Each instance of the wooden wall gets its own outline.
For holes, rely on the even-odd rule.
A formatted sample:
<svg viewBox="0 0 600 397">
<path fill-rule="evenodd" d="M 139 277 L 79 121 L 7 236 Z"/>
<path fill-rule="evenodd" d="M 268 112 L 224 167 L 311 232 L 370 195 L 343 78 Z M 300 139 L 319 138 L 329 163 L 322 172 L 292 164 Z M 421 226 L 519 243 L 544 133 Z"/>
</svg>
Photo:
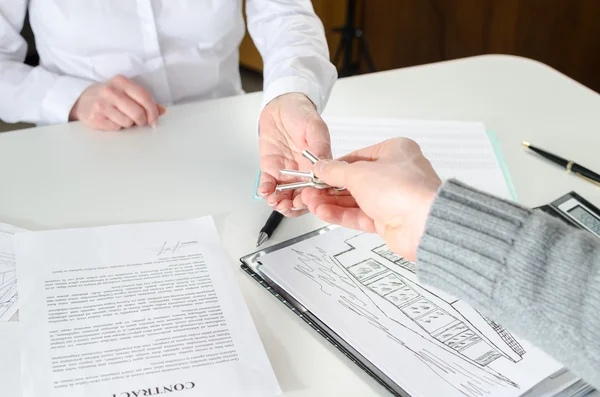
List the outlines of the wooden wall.
<svg viewBox="0 0 600 397">
<path fill-rule="evenodd" d="M 600 92 L 600 0 L 365 0 L 362 25 L 377 70 L 384 70 L 490 53 L 512 54 L 535 59 L 549 65 L 595 90 Z M 367 69 L 362 61 L 363 70 Z"/>
<path fill-rule="evenodd" d="M 342 26 L 345 22 L 346 10 L 346 0 L 312 0 L 313 6 L 316 14 L 320 17 L 324 26 L 331 57 L 333 57 L 338 46 L 340 38 L 340 34 L 332 32 L 334 28 Z M 262 59 L 247 32 L 240 47 L 240 64 L 247 68 L 258 71 L 262 71 Z M 370 0 L 357 0 L 357 13 L 356 17 L 357 23 L 361 16 L 360 12 L 363 8 L 363 4 Z"/>
</svg>

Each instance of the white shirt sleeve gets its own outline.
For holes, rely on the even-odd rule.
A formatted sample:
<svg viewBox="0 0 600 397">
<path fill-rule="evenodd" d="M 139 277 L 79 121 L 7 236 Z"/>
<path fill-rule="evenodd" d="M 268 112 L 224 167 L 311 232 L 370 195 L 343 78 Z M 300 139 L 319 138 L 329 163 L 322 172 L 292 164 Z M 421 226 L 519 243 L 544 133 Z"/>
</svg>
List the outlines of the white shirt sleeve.
<svg viewBox="0 0 600 397">
<path fill-rule="evenodd" d="M 305 94 L 315 105 L 319 112 L 323 111 L 337 77 L 336 67 L 329 61 L 329 52 L 322 23 L 315 13 L 310 0 L 247 0 L 246 7 L 248 30 L 263 59 L 264 67 L 264 93 L 262 107 L 276 97 L 286 93 L 297 92 Z"/>
<path fill-rule="evenodd" d="M 39 124 L 46 124 L 67 122 L 70 110 L 80 95 L 92 82 L 82 79 L 52 73 L 42 67 L 31 67 L 23 63 L 27 52 L 27 43 L 20 34 L 24 21 L 28 0 L 12 0 L 0 3 L 0 119 L 10 123 L 15 122 L 27 122 Z"/>
</svg>

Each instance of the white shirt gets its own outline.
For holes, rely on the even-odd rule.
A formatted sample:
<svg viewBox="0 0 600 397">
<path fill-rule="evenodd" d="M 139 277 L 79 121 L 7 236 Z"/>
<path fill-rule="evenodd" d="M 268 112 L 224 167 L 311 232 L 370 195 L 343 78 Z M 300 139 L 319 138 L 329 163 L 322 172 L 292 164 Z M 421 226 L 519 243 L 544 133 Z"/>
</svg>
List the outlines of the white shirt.
<svg viewBox="0 0 600 397">
<path fill-rule="evenodd" d="M 239 72 L 239 45 L 245 32 L 241 0 L 0 0 L 0 119 L 9 122 L 28 122 L 43 124 L 67 122 L 70 110 L 81 93 L 93 82 L 104 82 L 119 74 L 129 77 L 149 91 L 157 103 L 167 105 L 175 103 L 243 94 Z M 322 111 L 337 76 L 335 68 L 330 62 L 322 24 L 314 12 L 310 0 L 246 0 L 246 13 L 249 31 L 263 58 L 265 80 L 263 105 L 279 95 L 290 92 L 303 92 Z M 28 46 L 19 34 L 28 7 L 41 66 L 31 67 L 23 64 Z"/>
</svg>

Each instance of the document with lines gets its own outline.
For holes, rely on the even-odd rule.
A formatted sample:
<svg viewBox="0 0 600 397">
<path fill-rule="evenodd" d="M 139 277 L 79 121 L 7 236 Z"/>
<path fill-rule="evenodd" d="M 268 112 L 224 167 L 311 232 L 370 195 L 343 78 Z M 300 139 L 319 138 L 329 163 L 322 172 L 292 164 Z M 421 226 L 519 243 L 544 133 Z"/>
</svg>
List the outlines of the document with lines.
<svg viewBox="0 0 600 397">
<path fill-rule="evenodd" d="M 407 137 L 417 142 L 425 155 L 431 162 L 433 167 L 443 180 L 454 177 L 468 184 L 507 199 L 515 199 L 509 176 L 504 170 L 505 165 L 502 158 L 498 156 L 493 142 L 483 123 L 479 122 L 413 120 L 374 118 L 343 118 L 327 117 L 325 120 L 328 125 L 331 137 L 331 145 L 334 158 L 342 156 L 352 151 L 396 137 Z"/>
<path fill-rule="evenodd" d="M 379 236 L 343 228 L 336 228 L 259 256 L 258 270 L 270 284 L 277 286 L 323 323 L 334 333 L 409 395 L 415 397 L 439 396 L 450 397 L 518 397 L 548 378 L 560 375 L 562 366 L 529 343 L 520 339 L 492 319 L 486 317 L 462 301 L 442 292 L 417 282 L 414 264 L 392 253 Z M 567 373 L 554 388 L 562 390 L 578 381 L 577 377 Z M 549 395 L 535 392 L 527 396 Z"/>
<path fill-rule="evenodd" d="M 16 254 L 18 266 L 24 397 L 124 397 L 169 394 L 179 397 L 194 396 L 273 396 L 279 392 L 277 382 L 223 250 L 212 217 L 195 220 L 23 233 L 16 235 Z"/>
<path fill-rule="evenodd" d="M 18 297 L 17 286 L 16 265 L 14 253 L 14 234 L 24 230 L 8 224 L 0 223 L 0 321 L 8 321 L 18 311 Z"/>
</svg>

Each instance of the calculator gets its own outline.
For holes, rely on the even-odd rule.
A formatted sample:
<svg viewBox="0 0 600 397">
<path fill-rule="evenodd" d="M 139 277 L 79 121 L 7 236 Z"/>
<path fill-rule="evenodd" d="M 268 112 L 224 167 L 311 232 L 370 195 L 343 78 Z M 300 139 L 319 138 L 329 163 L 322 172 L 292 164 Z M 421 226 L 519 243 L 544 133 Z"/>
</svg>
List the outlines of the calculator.
<svg viewBox="0 0 600 397">
<path fill-rule="evenodd" d="M 575 192 L 571 192 L 555 200 L 549 204 L 538 208 L 542 211 L 560 219 L 574 226 L 589 231 L 600 239 L 600 210 Z"/>
</svg>

